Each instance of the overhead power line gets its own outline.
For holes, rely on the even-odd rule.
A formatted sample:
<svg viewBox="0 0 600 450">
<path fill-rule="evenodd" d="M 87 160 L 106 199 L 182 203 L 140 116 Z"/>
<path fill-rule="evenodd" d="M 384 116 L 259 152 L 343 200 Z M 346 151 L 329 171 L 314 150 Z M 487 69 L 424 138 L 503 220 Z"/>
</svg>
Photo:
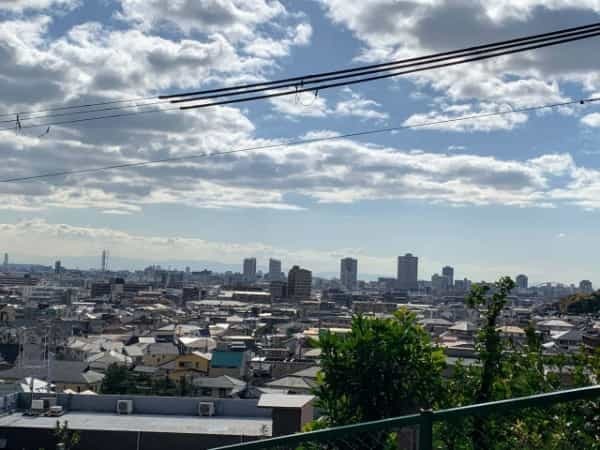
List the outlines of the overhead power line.
<svg viewBox="0 0 600 450">
<path fill-rule="evenodd" d="M 410 125 L 404 125 L 366 130 L 324 137 L 290 140 L 290 141 L 217 152 L 206 152 L 197 154 L 118 164 L 99 167 L 58 171 L 22 177 L 17 177 L 0 180 L 0 183 L 7 183 L 28 181 L 61 176 L 87 174 L 106 171 L 165 163 L 185 161 L 238 153 L 296 146 L 307 144 L 337 140 L 404 130 L 440 125 L 464 121 L 482 119 L 520 113 L 525 113 L 540 110 L 596 102 L 600 101 L 600 97 L 594 97 L 562 102 L 497 112 L 476 114 L 434 121 L 427 121 Z"/>
<path fill-rule="evenodd" d="M 57 126 L 81 123 L 89 122 L 98 120 L 120 118 L 141 115 L 177 110 L 181 110 L 181 107 L 177 106 L 175 107 L 171 107 L 157 108 L 145 110 L 128 112 L 116 113 L 103 115 L 55 121 L 50 121 L 20 126 L 18 130 L 52 126 Z M 14 126 L 9 126 L 7 127 L 0 128 L 0 131 L 14 130 Z"/>
<path fill-rule="evenodd" d="M 82 115 L 110 111 L 122 111 L 161 104 L 165 104 L 165 101 L 157 100 L 152 101 L 147 101 L 143 103 L 139 103 L 137 102 L 131 105 L 118 106 L 96 107 L 87 109 L 52 113 L 53 114 L 35 115 L 36 116 L 30 115 L 24 117 L 20 114 L 22 113 L 16 114 L 20 121 L 42 119 L 78 115 Z M 18 119 L 6 119 L 0 120 L 0 124 L 5 123 L 14 123 Z M 107 104 L 111 104 L 113 102 L 106 102 Z"/>
<path fill-rule="evenodd" d="M 18 129 L 72 124 L 97 120 L 115 118 L 173 110 L 178 108 L 162 107 L 158 106 L 170 102 L 174 103 L 213 99 L 223 97 L 245 97 L 181 107 L 181 109 L 201 108 L 296 94 L 304 92 L 311 92 L 376 80 L 477 61 L 593 37 L 600 35 L 600 22 L 592 24 L 486 44 L 412 58 L 328 72 L 316 73 L 271 81 L 152 97 L 145 97 L 49 108 L 38 111 L 21 112 L 9 114 L 0 114 L 0 117 L 15 116 L 10 119 L 0 120 L 0 123 L 16 124 Z M 113 110 L 114 114 L 89 115 Z M 293 90 L 273 92 L 271 91 L 293 87 Z M 26 122 L 40 119 L 44 122 L 32 124 Z M 266 92 L 257 96 L 246 96 L 250 93 Z M 71 119 L 53 119 L 68 116 L 76 116 Z M 348 80 L 337 83 L 324 84 L 336 80 Z M 150 106 L 157 106 L 151 110 L 142 109 Z M 13 125 L 1 129 L 13 129 Z M 412 69 L 401 71 L 397 69 Z M 365 77 L 373 74 L 377 76 Z"/>
<path fill-rule="evenodd" d="M 216 89 L 197 91 L 159 96 L 160 99 L 171 99 L 173 103 L 252 93 L 272 89 L 290 87 L 303 87 L 307 85 L 336 80 L 361 76 L 375 73 L 389 71 L 407 67 L 411 67 L 483 54 L 504 49 L 515 48 L 536 43 L 547 42 L 563 38 L 581 36 L 583 40 L 585 34 L 600 31 L 600 22 L 595 24 L 509 40 L 450 51 L 378 64 L 363 66 L 355 68 L 289 78 L 265 82 L 242 85 Z"/>
<path fill-rule="evenodd" d="M 261 95 L 245 97 L 228 100 L 222 100 L 206 103 L 197 104 L 181 107 L 181 110 L 196 109 L 245 102 L 270 98 L 294 95 L 305 92 L 317 92 L 328 89 L 353 85 L 366 82 L 390 78 L 436 69 L 454 66 L 498 57 L 542 48 L 598 36 L 600 36 L 600 30 L 593 33 L 575 37 L 524 47 L 502 51 L 445 63 L 431 65 L 407 70 L 351 80 L 325 84 L 320 84 L 312 87 L 295 89 Z M 196 100 L 193 97 L 187 101 Z"/>
<path fill-rule="evenodd" d="M 46 113 L 50 112 L 84 108 L 100 106 L 114 104 L 126 103 L 131 102 L 137 102 L 147 100 L 157 99 L 157 96 L 150 96 L 146 97 L 142 97 L 126 99 L 114 100 L 99 102 L 95 102 L 91 103 L 68 106 L 52 107 L 45 109 L 34 111 L 17 111 L 10 113 L 4 113 L 0 114 L 0 117 L 4 117 L 20 115 L 29 115 Z"/>
</svg>

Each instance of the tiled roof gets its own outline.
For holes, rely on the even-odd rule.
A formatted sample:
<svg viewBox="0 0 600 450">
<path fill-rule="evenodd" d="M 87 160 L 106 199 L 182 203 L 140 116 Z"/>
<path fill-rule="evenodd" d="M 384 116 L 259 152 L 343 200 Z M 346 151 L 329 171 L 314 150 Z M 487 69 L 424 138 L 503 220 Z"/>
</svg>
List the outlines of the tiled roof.
<svg viewBox="0 0 600 450">
<path fill-rule="evenodd" d="M 227 389 L 245 387 L 247 382 L 235 378 L 224 375 L 225 376 L 216 377 L 212 378 L 206 377 L 199 377 L 194 379 L 193 383 L 196 387 L 203 388 L 222 388 Z"/>
<path fill-rule="evenodd" d="M 85 362 L 73 361 L 62 361 L 52 360 L 50 366 L 50 377 L 53 383 L 59 383 L 83 384 L 94 383 L 102 379 L 103 375 L 93 371 L 86 371 L 89 365 Z M 48 374 L 47 361 L 40 361 L 36 364 L 30 363 L 28 367 L 17 367 L 0 371 L 0 379 L 11 380 L 20 380 L 28 376 L 32 376 L 36 378 L 45 379 Z M 37 367 L 30 367 L 35 365 Z"/>
</svg>

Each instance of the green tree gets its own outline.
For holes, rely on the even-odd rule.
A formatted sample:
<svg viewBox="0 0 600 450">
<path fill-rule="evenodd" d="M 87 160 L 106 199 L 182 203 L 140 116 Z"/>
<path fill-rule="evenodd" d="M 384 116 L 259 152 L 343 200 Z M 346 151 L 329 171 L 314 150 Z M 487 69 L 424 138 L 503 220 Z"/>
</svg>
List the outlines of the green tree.
<svg viewBox="0 0 600 450">
<path fill-rule="evenodd" d="M 504 277 L 492 286 L 475 285 L 467 299 L 468 306 L 480 312 L 482 325 L 476 341 L 477 364 L 466 366 L 458 363 L 452 376 L 445 384 L 444 395 L 440 399 L 441 407 L 450 407 L 523 396 L 558 390 L 563 387 L 560 376 L 546 370 L 550 366 L 561 371 L 569 367 L 576 385 L 592 384 L 600 366 L 600 355 L 582 351 L 572 355 L 543 356 L 542 341 L 531 325 L 526 328 L 526 340 L 523 345 L 502 339 L 498 329 L 498 319 L 506 303 L 506 299 L 514 284 L 510 278 Z M 554 450 L 587 449 L 598 449 L 600 440 L 599 411 L 598 405 L 593 402 L 580 402 L 573 404 L 562 404 L 547 408 L 527 408 L 508 415 L 470 418 L 457 423 L 436 425 L 437 447 L 449 450 L 512 450 L 516 448 Z"/>
<path fill-rule="evenodd" d="M 502 338 L 498 329 L 498 319 L 506 303 L 506 298 L 515 285 L 511 277 L 502 277 L 494 286 L 493 294 L 489 295 L 492 286 L 485 284 L 474 285 L 466 301 L 468 306 L 480 312 L 484 309 L 483 316 L 483 324 L 479 332 L 476 347 L 481 365 L 481 377 L 475 391 L 474 403 L 483 403 L 493 400 L 494 392 L 494 383 L 501 371 L 503 344 Z M 473 446 L 475 450 L 484 450 L 489 449 L 491 445 L 485 419 L 477 416 L 474 420 L 472 434 Z"/>
<path fill-rule="evenodd" d="M 57 420 L 55 429 L 54 434 L 57 440 L 57 444 L 62 445 L 64 450 L 72 450 L 76 448 L 80 441 L 80 436 L 78 432 L 70 430 L 68 426 L 68 421 L 64 421 L 62 424 Z"/>
<path fill-rule="evenodd" d="M 116 364 L 111 364 L 107 369 L 101 385 L 101 392 L 104 394 L 134 394 L 138 393 L 138 379 L 131 370 L 124 366 Z"/>
<path fill-rule="evenodd" d="M 177 395 L 180 396 L 186 396 L 192 394 L 194 390 L 194 387 L 187 377 L 183 377 L 180 381 L 179 385 L 177 387 Z"/>
<path fill-rule="evenodd" d="M 177 385 L 167 376 L 161 377 L 152 381 L 152 394 L 162 396 L 174 396 L 178 395 Z"/>
<path fill-rule="evenodd" d="M 400 308 L 392 318 L 381 319 L 354 316 L 350 333 L 342 335 L 325 332 L 319 338 L 321 352 L 321 370 L 316 391 L 318 405 L 325 415 L 327 425 L 333 426 L 397 416 L 432 407 L 442 388 L 442 371 L 445 366 L 443 352 L 432 344 L 429 335 L 418 323 L 415 315 L 404 308 Z"/>
</svg>

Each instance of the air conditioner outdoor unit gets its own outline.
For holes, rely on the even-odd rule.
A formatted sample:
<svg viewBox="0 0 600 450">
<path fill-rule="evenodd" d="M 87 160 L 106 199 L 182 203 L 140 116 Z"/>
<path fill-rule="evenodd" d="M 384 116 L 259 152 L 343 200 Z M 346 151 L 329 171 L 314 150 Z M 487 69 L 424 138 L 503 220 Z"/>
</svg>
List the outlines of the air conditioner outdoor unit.
<svg viewBox="0 0 600 450">
<path fill-rule="evenodd" d="M 34 412 L 43 412 L 45 409 L 45 404 L 44 400 L 40 399 L 35 399 L 31 401 L 31 410 Z"/>
<path fill-rule="evenodd" d="M 57 404 L 57 400 L 56 397 L 45 397 L 41 399 L 45 402 L 45 405 L 49 408 L 56 405 Z"/>
<path fill-rule="evenodd" d="M 199 402 L 198 411 L 200 416 L 213 416 L 215 412 L 214 402 Z"/>
<path fill-rule="evenodd" d="M 133 401 L 131 400 L 118 400 L 117 403 L 117 413 L 120 414 L 131 414 L 133 411 Z"/>
<path fill-rule="evenodd" d="M 63 415 L 64 411 L 62 406 L 58 405 L 53 405 L 55 406 L 51 406 L 49 410 L 49 415 L 52 416 L 57 417 Z"/>
</svg>

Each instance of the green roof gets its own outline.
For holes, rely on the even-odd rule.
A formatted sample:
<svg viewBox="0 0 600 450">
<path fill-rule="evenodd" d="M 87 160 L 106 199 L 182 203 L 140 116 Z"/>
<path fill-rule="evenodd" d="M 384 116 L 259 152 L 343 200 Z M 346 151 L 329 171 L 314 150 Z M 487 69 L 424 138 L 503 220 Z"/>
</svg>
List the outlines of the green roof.
<svg viewBox="0 0 600 450">
<path fill-rule="evenodd" d="M 218 368 L 238 368 L 242 367 L 244 358 L 244 352 L 222 351 L 216 351 L 212 353 L 211 367 Z"/>
</svg>

